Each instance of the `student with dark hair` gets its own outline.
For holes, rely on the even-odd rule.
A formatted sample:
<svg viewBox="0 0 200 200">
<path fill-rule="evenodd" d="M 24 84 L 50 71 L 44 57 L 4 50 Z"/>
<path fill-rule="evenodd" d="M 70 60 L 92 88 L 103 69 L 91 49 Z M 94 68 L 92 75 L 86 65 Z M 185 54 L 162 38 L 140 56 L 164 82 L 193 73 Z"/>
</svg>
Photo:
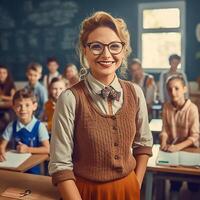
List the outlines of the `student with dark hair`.
<svg viewBox="0 0 200 200">
<path fill-rule="evenodd" d="M 56 77 L 61 77 L 61 76 L 58 70 L 59 66 L 58 60 L 54 57 L 49 57 L 47 60 L 47 62 L 48 74 L 45 75 L 43 79 L 43 84 L 46 88 L 48 91 L 49 83 L 50 85 L 52 79 Z"/>
<path fill-rule="evenodd" d="M 15 85 L 11 75 L 7 67 L 3 65 L 0 65 L 0 135 L 3 130 L 4 130 L 11 119 L 12 117 L 12 112 L 11 108 L 12 104 L 12 98 L 15 92 Z"/>
<path fill-rule="evenodd" d="M 147 107 L 150 113 L 152 105 L 155 99 L 156 93 L 156 84 L 154 80 L 154 78 L 151 74 L 145 73 L 142 67 L 142 64 L 140 60 L 136 58 L 129 62 L 129 66 L 128 67 L 132 82 L 138 84 L 142 89 L 147 103 Z"/>
<path fill-rule="evenodd" d="M 35 118 L 33 113 L 37 108 L 37 99 L 33 92 L 23 89 L 17 91 L 13 97 L 13 108 L 17 116 L 17 120 L 10 123 L 5 130 L 2 136 L 3 140 L 1 141 L 0 148 L 0 161 L 5 161 L 5 153 L 7 145 L 9 141 L 13 141 L 13 148 L 17 150 L 20 153 L 41 153 L 49 154 L 49 143 L 48 139 L 49 139 L 48 133 L 46 128 L 39 120 Z M 36 166 L 27 171 L 27 173 L 40 174 L 40 166 Z"/>
<path fill-rule="evenodd" d="M 176 54 L 173 54 L 169 56 L 169 61 L 170 69 L 167 71 L 163 71 L 160 76 L 159 83 L 159 98 L 161 102 L 161 103 L 165 103 L 166 101 L 170 101 L 170 97 L 167 90 L 166 83 L 167 78 L 172 75 L 177 73 L 181 75 L 184 79 L 186 83 L 187 87 L 188 85 L 187 78 L 184 72 L 179 70 L 178 69 L 178 65 L 179 65 L 181 61 L 181 57 L 180 56 Z M 185 95 L 188 99 L 188 90 L 185 94 Z"/>
</svg>

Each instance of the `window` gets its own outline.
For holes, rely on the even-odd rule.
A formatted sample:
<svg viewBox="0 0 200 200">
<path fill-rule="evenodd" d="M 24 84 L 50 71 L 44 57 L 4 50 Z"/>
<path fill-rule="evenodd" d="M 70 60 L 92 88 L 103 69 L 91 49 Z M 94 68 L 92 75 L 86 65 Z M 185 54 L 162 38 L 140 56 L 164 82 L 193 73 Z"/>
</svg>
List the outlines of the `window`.
<svg viewBox="0 0 200 200">
<path fill-rule="evenodd" d="M 184 66 L 185 54 L 185 40 L 184 42 L 185 34 L 185 2 L 181 1 L 174 1 L 176 2 L 143 3 L 139 4 L 138 11 L 139 11 L 138 30 L 138 57 L 142 60 L 143 66 L 146 70 L 151 71 L 159 71 L 165 69 L 169 67 L 168 59 L 169 55 L 175 53 L 181 56 L 181 60 L 182 66 Z"/>
</svg>

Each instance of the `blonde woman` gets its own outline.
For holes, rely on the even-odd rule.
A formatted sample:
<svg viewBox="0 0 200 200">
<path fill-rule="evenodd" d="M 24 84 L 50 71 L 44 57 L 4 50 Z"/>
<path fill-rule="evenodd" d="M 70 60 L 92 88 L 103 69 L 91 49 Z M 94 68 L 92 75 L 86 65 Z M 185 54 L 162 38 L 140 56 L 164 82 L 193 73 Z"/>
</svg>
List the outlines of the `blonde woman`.
<svg viewBox="0 0 200 200">
<path fill-rule="evenodd" d="M 82 65 L 86 68 L 89 68 L 89 72 L 84 79 L 70 89 L 61 94 L 57 103 L 54 116 L 51 145 L 51 152 L 49 169 L 54 184 L 58 186 L 59 192 L 64 200 L 139 200 L 140 196 L 140 190 L 148 159 L 151 154 L 152 137 L 149 129 L 146 105 L 142 91 L 138 86 L 118 79 L 115 72 L 126 60 L 130 52 L 130 43 L 129 34 L 125 23 L 122 19 L 116 18 L 105 12 L 96 12 L 90 17 L 84 20 L 80 32 L 80 56 Z"/>
</svg>

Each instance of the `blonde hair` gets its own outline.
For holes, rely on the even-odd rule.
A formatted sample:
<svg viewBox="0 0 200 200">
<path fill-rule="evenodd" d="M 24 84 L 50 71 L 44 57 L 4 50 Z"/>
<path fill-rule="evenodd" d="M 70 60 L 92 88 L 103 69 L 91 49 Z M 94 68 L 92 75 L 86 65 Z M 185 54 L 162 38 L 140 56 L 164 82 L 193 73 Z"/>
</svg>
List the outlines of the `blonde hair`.
<svg viewBox="0 0 200 200">
<path fill-rule="evenodd" d="M 130 36 L 128 31 L 127 26 L 123 19 L 119 18 L 115 18 L 111 16 L 111 15 L 107 13 L 102 11 L 97 11 L 99 12 L 96 12 L 91 16 L 82 21 L 79 37 L 79 48 L 80 62 L 83 68 L 89 68 L 89 65 L 88 67 L 86 59 L 84 56 L 84 49 L 86 46 L 89 34 L 94 30 L 99 27 L 108 27 L 112 29 L 115 32 L 122 42 L 126 43 L 125 44 L 124 49 L 125 47 L 125 58 L 123 61 L 124 66 L 127 66 L 127 58 L 131 52 L 130 41 Z"/>
<path fill-rule="evenodd" d="M 71 63 L 70 63 L 66 65 L 64 70 L 63 77 L 65 77 L 65 73 L 66 73 L 68 68 L 72 68 L 77 76 L 78 74 L 78 70 L 75 64 Z"/>
</svg>

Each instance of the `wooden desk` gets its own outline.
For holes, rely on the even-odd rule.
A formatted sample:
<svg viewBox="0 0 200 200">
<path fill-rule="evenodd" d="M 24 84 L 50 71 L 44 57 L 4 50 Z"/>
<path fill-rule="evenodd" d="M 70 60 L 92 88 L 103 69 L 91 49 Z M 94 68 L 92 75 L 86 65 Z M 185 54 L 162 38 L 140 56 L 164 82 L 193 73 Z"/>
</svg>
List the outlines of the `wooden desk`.
<svg viewBox="0 0 200 200">
<path fill-rule="evenodd" d="M 31 157 L 30 157 L 23 163 L 18 167 L 16 168 L 4 168 L 4 170 L 9 170 L 19 172 L 24 172 L 28 170 L 37 165 L 42 163 L 49 158 L 48 154 L 32 154 Z M 3 169 L 2 167 L 1 169 Z"/>
<path fill-rule="evenodd" d="M 162 166 L 156 165 L 156 160 L 158 153 L 159 149 L 159 145 L 154 145 L 153 148 L 153 155 L 149 160 L 147 165 L 146 182 L 145 200 L 152 200 L 153 194 L 152 190 L 153 188 L 153 183 L 154 179 L 164 179 L 188 181 L 195 182 L 199 182 L 200 184 L 200 168 L 180 167 L 182 166 L 178 167 Z M 194 148 L 188 148 L 187 150 L 189 151 L 198 152 L 200 153 L 200 148 L 194 150 Z"/>
<path fill-rule="evenodd" d="M 44 200 L 47 198 L 51 198 L 55 200 L 57 199 L 58 200 L 59 199 L 59 195 L 57 191 L 56 187 L 53 186 L 51 182 L 51 178 L 48 176 L 42 176 L 29 174 L 16 172 L 13 172 L 5 170 L 0 170 L 0 194 L 10 187 L 13 187 L 25 190 L 28 189 L 32 191 L 32 193 L 36 193 L 42 195 L 40 199 L 43 200 Z M 0 199 L 3 200 L 7 200 L 12 198 L 4 197 L 0 196 Z"/>
</svg>

